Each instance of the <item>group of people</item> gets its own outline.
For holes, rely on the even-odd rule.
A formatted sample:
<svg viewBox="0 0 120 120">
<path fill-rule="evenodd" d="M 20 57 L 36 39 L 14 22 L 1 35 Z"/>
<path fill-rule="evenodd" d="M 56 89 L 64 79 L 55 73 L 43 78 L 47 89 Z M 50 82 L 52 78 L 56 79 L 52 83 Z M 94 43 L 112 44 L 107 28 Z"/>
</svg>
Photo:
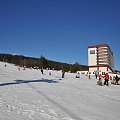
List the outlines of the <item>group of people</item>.
<svg viewBox="0 0 120 120">
<path fill-rule="evenodd" d="M 113 81 L 112 79 L 111 84 L 119 85 L 118 81 L 119 83 L 119 77 L 116 75 L 117 76 L 113 77 Z"/>
<path fill-rule="evenodd" d="M 102 86 L 103 85 L 102 82 L 102 78 L 104 78 L 104 85 L 108 85 L 107 86 L 109 85 L 109 80 L 110 78 L 107 72 L 105 75 L 106 76 L 102 76 L 100 73 L 98 76 L 99 80 L 97 82 L 98 85 Z M 111 84 L 119 85 L 119 84 L 118 81 L 119 83 L 119 78 L 117 74 L 111 82 Z M 114 82 L 113 83 L 113 81 L 114 81 Z"/>
<path fill-rule="evenodd" d="M 99 75 L 95 74 L 96 79 L 99 78 L 98 82 L 97 80 L 97 85 L 103 86 L 104 85 L 108 86 L 109 84 L 110 77 L 108 73 L 107 72 L 104 76 L 101 74 L 97 74 Z M 111 82 L 111 84 L 119 85 L 119 84 L 118 81 L 119 83 L 119 79 L 118 75 L 116 75 Z M 65 75 L 65 71 L 63 70 L 62 70 L 62 77 L 63 79 Z M 80 73 L 77 73 L 76 76 L 76 78 L 80 78 Z M 102 78 L 104 78 L 104 83 L 102 83 Z M 43 74 L 43 69 L 41 69 L 41 73 Z M 49 75 L 51 75 L 51 71 L 50 70 Z M 90 77 L 89 78 L 90 80 Z"/>
<path fill-rule="evenodd" d="M 63 79 L 65 75 L 65 71 L 63 69 L 62 71 L 62 77 Z M 41 73 L 44 74 L 43 68 L 41 68 Z M 51 71 L 49 71 L 49 75 L 51 75 Z M 55 76 L 57 77 L 57 73 Z"/>
</svg>

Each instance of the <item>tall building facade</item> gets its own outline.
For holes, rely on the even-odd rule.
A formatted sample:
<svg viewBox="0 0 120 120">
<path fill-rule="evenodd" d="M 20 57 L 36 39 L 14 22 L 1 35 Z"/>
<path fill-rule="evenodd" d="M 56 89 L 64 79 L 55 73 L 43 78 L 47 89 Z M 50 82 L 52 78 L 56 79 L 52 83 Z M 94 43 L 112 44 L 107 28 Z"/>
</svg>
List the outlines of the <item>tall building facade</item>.
<svg viewBox="0 0 120 120">
<path fill-rule="evenodd" d="M 113 72 L 114 70 L 114 57 L 113 53 L 110 48 L 108 44 L 99 44 L 101 45 L 89 46 L 88 47 L 88 61 L 89 71 L 91 74 L 95 74 L 95 72 L 102 72 L 100 73 L 105 74 L 107 72 Z"/>
</svg>

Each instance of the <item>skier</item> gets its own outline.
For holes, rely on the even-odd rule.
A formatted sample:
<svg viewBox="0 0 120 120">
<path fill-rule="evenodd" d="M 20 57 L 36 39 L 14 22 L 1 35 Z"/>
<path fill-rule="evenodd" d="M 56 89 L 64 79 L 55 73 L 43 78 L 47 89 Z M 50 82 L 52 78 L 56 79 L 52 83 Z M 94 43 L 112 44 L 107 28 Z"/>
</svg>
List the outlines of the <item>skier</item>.
<svg viewBox="0 0 120 120">
<path fill-rule="evenodd" d="M 51 75 L 51 71 L 49 71 L 49 75 Z"/>
<path fill-rule="evenodd" d="M 62 78 L 64 78 L 65 72 L 66 71 L 62 70 Z"/>
<path fill-rule="evenodd" d="M 98 73 L 99 72 L 95 72 L 95 77 L 97 80 Z"/>
<path fill-rule="evenodd" d="M 115 86 L 116 82 L 115 76 L 114 75 L 112 82 L 111 80 L 111 84 L 114 84 Z"/>
<path fill-rule="evenodd" d="M 41 73 L 43 74 L 43 69 L 41 69 Z"/>
<path fill-rule="evenodd" d="M 116 74 L 115 80 L 115 84 L 118 85 L 119 85 L 118 80 L 119 82 L 119 78 Z"/>
<path fill-rule="evenodd" d="M 80 78 L 80 73 L 79 72 L 76 74 L 76 78 Z"/>
<path fill-rule="evenodd" d="M 106 86 L 110 85 L 108 84 L 109 78 L 109 76 L 107 72 L 104 77 L 105 78 L 104 85 L 108 85 Z"/>
<path fill-rule="evenodd" d="M 97 83 L 97 85 L 103 86 L 102 85 L 102 77 L 104 77 L 100 74 L 98 75 L 99 79 Z"/>
<path fill-rule="evenodd" d="M 88 78 L 91 79 L 91 78 L 90 74 L 92 73 L 88 72 Z"/>
</svg>

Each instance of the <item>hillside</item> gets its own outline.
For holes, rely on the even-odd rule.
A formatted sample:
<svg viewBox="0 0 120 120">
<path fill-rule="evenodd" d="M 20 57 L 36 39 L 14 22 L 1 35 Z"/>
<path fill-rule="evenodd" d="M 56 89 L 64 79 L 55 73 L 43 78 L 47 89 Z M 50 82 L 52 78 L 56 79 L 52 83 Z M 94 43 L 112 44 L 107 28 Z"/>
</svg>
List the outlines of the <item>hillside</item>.
<svg viewBox="0 0 120 120">
<path fill-rule="evenodd" d="M 28 57 L 21 55 L 4 54 L 0 54 L 0 61 L 5 62 L 12 63 L 16 65 L 24 67 L 24 66 L 28 68 L 43 68 L 47 69 L 46 68 L 58 70 L 64 69 L 66 71 L 75 72 L 79 70 L 88 70 L 88 66 L 82 65 L 81 65 L 78 63 L 77 62 L 74 64 L 63 63 L 49 60 L 47 59 L 43 56 L 42 56 L 39 58 Z"/>
<path fill-rule="evenodd" d="M 120 86 L 116 86 L 110 84 L 109 87 L 105 86 L 97 86 L 96 84 L 96 80 L 93 76 L 90 81 L 87 76 L 82 75 L 81 77 L 77 79 L 75 78 L 75 74 L 71 73 L 65 73 L 65 78 L 61 78 L 61 71 L 50 70 L 44 70 L 44 74 L 42 75 L 40 71 L 41 70 L 29 69 L 23 70 L 21 67 L 19 72 L 18 67 L 11 64 L 0 62 L 0 120 L 119 120 L 120 116 L 119 111 L 120 113 L 120 95 L 119 97 L 120 90 Z M 51 75 L 48 74 L 51 71 Z M 6 64 L 6 67 L 3 66 Z"/>
</svg>

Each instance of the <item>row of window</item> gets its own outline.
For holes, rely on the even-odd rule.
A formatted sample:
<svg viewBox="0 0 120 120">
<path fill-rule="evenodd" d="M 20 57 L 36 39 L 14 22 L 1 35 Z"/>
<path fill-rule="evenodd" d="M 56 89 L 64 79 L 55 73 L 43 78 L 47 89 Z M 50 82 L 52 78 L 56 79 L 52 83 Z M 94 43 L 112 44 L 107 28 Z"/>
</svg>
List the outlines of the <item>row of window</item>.
<svg viewBox="0 0 120 120">
<path fill-rule="evenodd" d="M 103 75 L 104 75 L 107 73 L 105 72 L 100 73 Z M 91 74 L 91 72 L 87 72 L 87 74 Z M 92 73 L 95 74 L 95 72 Z"/>
</svg>

